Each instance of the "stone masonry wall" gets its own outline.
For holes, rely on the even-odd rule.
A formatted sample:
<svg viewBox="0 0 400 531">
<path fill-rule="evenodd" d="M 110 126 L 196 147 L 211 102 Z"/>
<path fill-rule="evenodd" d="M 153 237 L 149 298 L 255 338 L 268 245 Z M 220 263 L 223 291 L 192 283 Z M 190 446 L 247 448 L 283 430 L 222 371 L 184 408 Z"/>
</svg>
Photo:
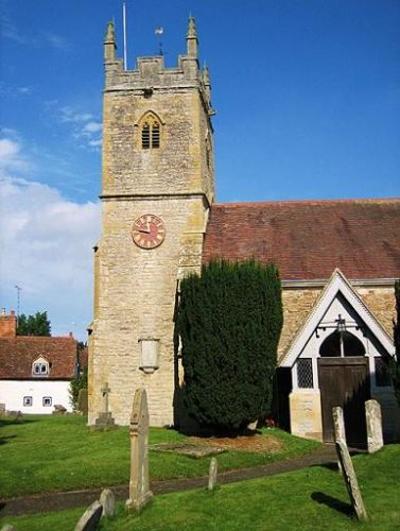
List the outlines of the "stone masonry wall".
<svg viewBox="0 0 400 531">
<path fill-rule="evenodd" d="M 148 394 L 151 425 L 162 426 L 173 422 L 174 368 L 173 322 L 178 279 L 191 271 L 200 271 L 203 238 L 209 206 L 214 194 L 213 165 L 206 165 L 206 137 L 212 143 L 212 130 L 208 115 L 209 109 L 196 59 L 183 56 L 180 61 L 182 68 L 164 69 L 161 58 L 141 58 L 138 70 L 123 72 L 119 61 L 106 65 L 106 84 L 103 113 L 103 170 L 102 193 L 103 204 L 102 235 L 95 257 L 94 321 L 89 346 L 89 424 L 93 424 L 102 408 L 101 386 L 107 381 L 111 390 L 109 398 L 110 410 L 117 424 L 128 424 L 135 389 L 144 386 Z M 131 232 L 134 221 L 144 214 L 152 214 L 162 219 L 166 229 L 165 241 L 156 249 L 142 250 L 132 241 Z M 139 367 L 140 339 L 159 339 L 159 367 L 153 374 L 145 374 Z M 160 148 L 141 149 L 141 123 L 147 112 L 153 113 L 161 122 Z"/>
<path fill-rule="evenodd" d="M 101 385 L 107 381 L 111 389 L 110 398 L 110 408 L 117 424 L 128 424 L 134 392 L 140 386 L 144 386 L 148 393 L 151 424 L 160 426 L 171 424 L 173 420 L 174 364 L 173 338 L 175 298 L 179 268 L 183 265 L 187 269 L 198 270 L 200 266 L 205 210 L 202 199 L 171 199 L 158 201 L 148 200 L 125 200 L 104 202 L 104 215 L 107 221 L 104 225 L 104 231 L 98 258 L 101 282 L 97 287 L 98 303 L 91 342 L 91 367 L 89 395 L 90 405 L 89 424 L 93 423 L 101 408 Z M 143 250 L 133 244 L 130 233 L 134 220 L 147 211 L 164 219 L 166 227 L 166 238 L 161 246 L 152 250 Z M 159 368 L 152 374 L 144 374 L 139 368 L 139 338 L 160 339 Z"/>
</svg>

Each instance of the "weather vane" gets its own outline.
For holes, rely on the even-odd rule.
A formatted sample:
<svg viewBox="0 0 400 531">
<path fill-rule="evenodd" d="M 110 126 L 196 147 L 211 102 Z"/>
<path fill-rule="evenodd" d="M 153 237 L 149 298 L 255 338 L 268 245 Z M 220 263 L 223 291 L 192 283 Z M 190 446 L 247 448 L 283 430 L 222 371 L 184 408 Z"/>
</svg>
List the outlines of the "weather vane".
<svg viewBox="0 0 400 531">
<path fill-rule="evenodd" d="M 163 56 L 164 55 L 163 50 L 163 46 L 161 38 L 164 33 L 164 29 L 162 26 L 158 26 L 155 30 L 154 32 L 158 39 L 159 47 L 159 55 Z"/>
</svg>

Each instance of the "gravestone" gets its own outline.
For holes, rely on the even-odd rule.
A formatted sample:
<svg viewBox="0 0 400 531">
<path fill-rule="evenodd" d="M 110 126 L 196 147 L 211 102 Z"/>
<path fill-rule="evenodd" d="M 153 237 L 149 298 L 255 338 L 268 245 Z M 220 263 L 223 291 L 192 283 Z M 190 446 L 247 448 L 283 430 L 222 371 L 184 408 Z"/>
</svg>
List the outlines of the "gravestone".
<svg viewBox="0 0 400 531">
<path fill-rule="evenodd" d="M 339 463 L 351 503 L 357 517 L 361 521 L 367 521 L 368 519 L 367 513 L 364 505 L 351 458 L 348 449 L 345 438 L 343 414 L 343 409 L 340 407 L 333 407 L 333 416 L 335 432 L 335 444 Z"/>
<path fill-rule="evenodd" d="M 332 410 L 333 417 L 334 433 L 335 441 L 341 441 L 347 444 L 346 437 L 343 410 L 341 407 L 333 407 Z M 338 458 L 337 466 L 338 464 L 338 469 L 339 473 L 343 473 L 342 472 L 341 464 Z"/>
<path fill-rule="evenodd" d="M 131 463 L 129 489 L 129 498 L 126 502 L 126 506 L 128 510 L 132 510 L 139 511 L 149 502 L 153 495 L 149 487 L 148 439 L 149 429 L 149 416 L 147 402 L 146 389 L 140 388 L 135 393 L 130 421 L 130 428 L 129 432 L 131 441 Z"/>
<path fill-rule="evenodd" d="M 346 440 L 345 425 L 344 421 L 343 408 L 339 407 L 333 407 L 332 409 L 334 429 L 335 442 L 340 440 L 347 444 Z"/>
<path fill-rule="evenodd" d="M 366 423 L 367 429 L 367 437 L 368 453 L 374 453 L 382 448 L 384 444 L 383 438 L 382 427 L 382 418 L 381 407 L 378 401 L 371 399 L 365 402 Z"/>
<path fill-rule="evenodd" d="M 208 490 L 212 490 L 215 488 L 217 481 L 218 465 L 217 460 L 214 456 L 213 458 L 211 458 L 209 470 Z"/>
<path fill-rule="evenodd" d="M 6 404 L 4 403 L 0 403 L 0 415 L 5 415 L 6 409 Z"/>
<path fill-rule="evenodd" d="M 59 404 L 55 404 L 54 407 L 54 409 L 52 413 L 54 415 L 64 415 L 67 411 L 67 410 L 63 405 Z"/>
<path fill-rule="evenodd" d="M 101 517 L 103 508 L 102 507 L 98 500 L 94 501 L 86 510 L 81 517 L 75 527 L 74 531 L 94 531 L 96 530 Z"/>
<path fill-rule="evenodd" d="M 115 512 L 115 498 L 114 494 L 111 489 L 104 489 L 101 493 L 99 500 L 99 501 L 103 508 L 102 515 L 102 517 L 110 517 L 114 516 Z"/>
<path fill-rule="evenodd" d="M 101 389 L 103 400 L 103 411 L 99 415 L 95 422 L 95 426 L 98 428 L 104 428 L 115 425 L 115 423 L 111 413 L 109 410 L 109 394 L 111 390 L 106 382 Z"/>
<path fill-rule="evenodd" d="M 83 388 L 79 390 L 78 396 L 77 407 L 78 411 L 82 413 L 83 415 L 87 415 L 88 413 L 88 392 L 87 388 Z"/>
</svg>

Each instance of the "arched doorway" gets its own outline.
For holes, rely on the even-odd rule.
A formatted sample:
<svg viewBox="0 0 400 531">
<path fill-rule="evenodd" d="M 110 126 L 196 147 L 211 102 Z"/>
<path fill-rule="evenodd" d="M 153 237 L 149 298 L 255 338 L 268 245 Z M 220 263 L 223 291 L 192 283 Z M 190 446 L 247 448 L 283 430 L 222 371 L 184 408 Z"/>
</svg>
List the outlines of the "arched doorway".
<svg viewBox="0 0 400 531">
<path fill-rule="evenodd" d="M 332 407 L 339 406 L 343 407 L 347 441 L 350 446 L 366 446 L 365 402 L 370 396 L 368 359 L 365 355 L 365 349 L 363 343 L 353 334 L 347 330 L 338 329 L 333 332 L 324 340 L 319 349 L 318 372 L 321 397 L 323 432 L 324 442 L 334 442 L 334 431 L 332 415 Z"/>
</svg>

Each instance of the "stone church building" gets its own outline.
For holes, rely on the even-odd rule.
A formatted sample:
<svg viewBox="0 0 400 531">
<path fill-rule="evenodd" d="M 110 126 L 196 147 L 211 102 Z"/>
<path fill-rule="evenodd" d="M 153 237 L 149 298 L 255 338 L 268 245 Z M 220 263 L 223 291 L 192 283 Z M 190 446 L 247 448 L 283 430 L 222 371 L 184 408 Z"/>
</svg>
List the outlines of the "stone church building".
<svg viewBox="0 0 400 531">
<path fill-rule="evenodd" d="M 108 384 L 108 405 L 116 424 L 128 424 L 135 388 L 143 387 L 147 389 L 151 423 L 157 427 L 174 423 L 173 401 L 174 391 L 184 376 L 173 344 L 174 316 L 181 278 L 215 258 L 238 260 L 249 258 L 274 262 L 279 268 L 283 286 L 284 324 L 279 348 L 276 416 L 281 425 L 298 435 L 327 441 L 332 440 L 331 406 L 344 405 L 349 442 L 359 442 L 365 435 L 363 402 L 369 397 L 376 397 L 382 405 L 386 438 L 392 438 L 400 434 L 399 413 L 383 358 L 393 356 L 392 325 L 395 309 L 393 282 L 400 276 L 400 199 L 287 201 L 217 204 L 214 193 L 214 151 L 210 78 L 207 68 L 200 69 L 198 55 L 198 38 L 194 19 L 190 17 L 186 37 L 186 54 L 179 56 L 177 67 L 166 68 L 162 56 L 138 57 L 136 69 L 124 71 L 122 59 L 117 57 L 113 23 L 108 24 L 104 45 L 105 70 L 102 191 L 102 236 L 95 250 L 94 319 L 89 331 L 89 424 L 94 424 L 103 408 L 104 385 Z"/>
</svg>

